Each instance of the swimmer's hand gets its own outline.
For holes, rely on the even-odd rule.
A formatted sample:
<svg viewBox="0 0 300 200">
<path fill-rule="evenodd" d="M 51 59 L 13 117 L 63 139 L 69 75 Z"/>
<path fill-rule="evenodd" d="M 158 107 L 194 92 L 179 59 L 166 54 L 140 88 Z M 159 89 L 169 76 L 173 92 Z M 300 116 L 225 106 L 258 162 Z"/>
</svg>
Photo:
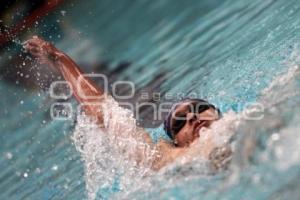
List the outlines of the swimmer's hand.
<svg viewBox="0 0 300 200">
<path fill-rule="evenodd" d="M 23 46 L 25 50 L 31 54 L 35 57 L 36 57 L 40 64 L 53 64 L 53 62 L 55 62 L 59 54 L 59 51 L 50 43 L 36 36 L 33 36 L 33 37 L 25 42 Z"/>
</svg>

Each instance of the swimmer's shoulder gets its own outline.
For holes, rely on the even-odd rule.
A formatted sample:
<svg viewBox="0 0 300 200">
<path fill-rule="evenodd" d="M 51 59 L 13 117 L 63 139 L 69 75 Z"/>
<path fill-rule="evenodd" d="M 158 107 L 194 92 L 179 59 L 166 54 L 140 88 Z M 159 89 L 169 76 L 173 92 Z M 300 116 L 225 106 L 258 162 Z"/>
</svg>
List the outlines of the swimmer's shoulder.
<svg viewBox="0 0 300 200">
<path fill-rule="evenodd" d="M 158 154 L 156 157 L 156 159 L 153 166 L 153 169 L 158 170 L 167 165 L 173 162 L 175 159 L 184 154 L 185 149 L 183 148 L 176 148 L 173 144 L 166 140 L 162 139 L 157 142 L 156 147 Z"/>
</svg>

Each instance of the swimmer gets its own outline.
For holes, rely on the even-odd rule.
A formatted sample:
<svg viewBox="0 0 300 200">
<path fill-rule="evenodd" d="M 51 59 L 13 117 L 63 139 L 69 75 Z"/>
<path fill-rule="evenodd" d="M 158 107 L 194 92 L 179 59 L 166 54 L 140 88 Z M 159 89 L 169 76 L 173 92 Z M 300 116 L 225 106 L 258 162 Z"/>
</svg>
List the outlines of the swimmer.
<svg viewBox="0 0 300 200">
<path fill-rule="evenodd" d="M 210 127 L 216 120 L 220 119 L 221 115 L 220 111 L 213 105 L 201 99 L 185 99 L 173 105 L 164 122 L 164 129 L 166 133 L 171 139 L 173 143 L 163 140 L 160 141 L 156 144 L 153 143 L 148 133 L 143 128 L 141 133 L 145 143 L 153 147 L 157 150 L 157 155 L 151 167 L 152 169 L 157 170 L 172 162 L 179 157 L 184 155 L 188 149 L 192 148 L 192 144 L 198 140 L 201 135 L 199 134 L 201 129 Z M 107 95 L 112 99 L 103 89 L 98 87 L 91 79 L 83 76 L 83 73 L 77 64 L 67 55 L 55 47 L 50 43 L 36 36 L 35 36 L 24 43 L 24 49 L 37 58 L 40 63 L 49 65 L 55 68 L 63 75 L 64 79 L 70 83 L 73 89 L 73 93 L 78 102 L 85 105 L 84 107 L 86 115 L 93 117 L 97 122 L 100 125 L 104 124 L 104 112 L 99 112 L 92 104 L 96 102 L 99 103 L 104 102 L 107 97 L 99 98 L 99 97 Z M 122 129 L 122 125 L 117 124 L 119 132 L 109 131 L 110 127 L 104 127 L 107 131 L 116 136 L 123 133 Z M 139 162 L 143 159 L 148 159 L 148 158 L 136 155 L 136 161 Z M 115 113 L 111 112 L 111 117 L 120 115 L 120 113 Z M 212 147 L 206 146 L 202 148 L 214 149 Z M 78 82 L 81 87 L 77 87 Z M 90 98 L 84 98 L 84 96 L 88 96 Z"/>
</svg>

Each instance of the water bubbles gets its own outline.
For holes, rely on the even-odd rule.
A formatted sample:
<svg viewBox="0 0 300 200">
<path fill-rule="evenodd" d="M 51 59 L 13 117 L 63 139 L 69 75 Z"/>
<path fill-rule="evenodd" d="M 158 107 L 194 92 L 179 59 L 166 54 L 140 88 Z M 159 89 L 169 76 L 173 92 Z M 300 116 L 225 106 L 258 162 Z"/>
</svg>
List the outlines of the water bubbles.
<svg viewBox="0 0 300 200">
<path fill-rule="evenodd" d="M 28 173 L 25 172 L 23 175 L 24 178 L 27 178 L 28 177 Z"/>
<path fill-rule="evenodd" d="M 22 101 L 21 99 L 20 104 L 23 105 L 24 103 L 23 99 Z"/>
</svg>

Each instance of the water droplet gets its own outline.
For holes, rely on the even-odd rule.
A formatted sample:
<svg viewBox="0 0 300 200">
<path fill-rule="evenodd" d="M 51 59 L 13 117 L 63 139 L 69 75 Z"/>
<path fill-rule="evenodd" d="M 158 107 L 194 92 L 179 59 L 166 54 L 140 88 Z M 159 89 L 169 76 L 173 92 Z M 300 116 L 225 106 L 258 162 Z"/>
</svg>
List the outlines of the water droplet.
<svg viewBox="0 0 300 200">
<path fill-rule="evenodd" d="M 40 172 L 41 174 L 41 169 L 39 168 L 37 168 L 36 167 L 35 172 L 39 174 Z"/>
<path fill-rule="evenodd" d="M 24 178 L 27 178 L 28 177 L 28 173 L 25 172 L 23 175 Z"/>
<path fill-rule="evenodd" d="M 65 16 L 66 12 L 67 11 L 62 10 L 61 12 L 62 16 Z"/>
<path fill-rule="evenodd" d="M 57 165 L 53 165 L 51 169 L 55 171 L 58 170 L 58 166 Z"/>
<path fill-rule="evenodd" d="M 280 139 L 280 135 L 278 133 L 274 133 L 274 135 L 273 133 L 271 137 L 273 141 L 278 141 Z"/>
<path fill-rule="evenodd" d="M 20 104 L 24 104 L 24 101 L 22 100 L 21 99 Z"/>
</svg>

